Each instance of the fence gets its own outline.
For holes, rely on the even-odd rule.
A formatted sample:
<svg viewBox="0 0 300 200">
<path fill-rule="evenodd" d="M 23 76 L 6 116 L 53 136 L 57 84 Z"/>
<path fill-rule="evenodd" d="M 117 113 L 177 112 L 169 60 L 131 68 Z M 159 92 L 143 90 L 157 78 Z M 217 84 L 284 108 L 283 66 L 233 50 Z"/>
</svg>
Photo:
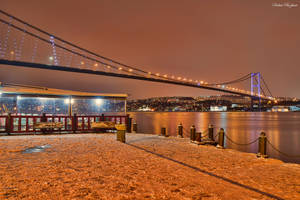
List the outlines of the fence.
<svg viewBox="0 0 300 200">
<path fill-rule="evenodd" d="M 7 128 L 8 119 L 7 121 L 8 116 L 0 116 L 0 133 L 2 133 L 6 132 L 6 126 Z"/>
<path fill-rule="evenodd" d="M 201 144 L 213 144 L 217 145 L 218 148 L 225 148 L 224 144 L 225 138 L 230 142 L 233 144 L 241 146 L 246 146 L 251 145 L 255 143 L 258 143 L 258 150 L 257 157 L 261 157 L 265 158 L 268 157 L 267 154 L 267 146 L 271 147 L 273 149 L 278 153 L 285 156 L 285 157 L 296 158 L 300 158 L 300 155 L 290 155 L 286 153 L 281 151 L 277 148 L 271 142 L 266 136 L 267 135 L 263 132 L 262 132 L 259 137 L 249 142 L 245 143 L 240 143 L 235 141 L 228 136 L 225 132 L 223 128 L 221 128 L 219 132 L 213 136 L 214 130 L 213 126 L 209 125 L 208 129 L 202 132 L 196 132 L 196 129 L 194 125 L 190 128 L 190 139 L 192 143 Z M 177 128 L 177 135 L 181 137 L 184 129 L 185 133 L 189 131 L 180 123 Z M 161 135 L 166 136 L 166 128 L 162 127 Z"/>
<path fill-rule="evenodd" d="M 36 125 L 42 122 L 48 122 L 59 123 L 59 127 L 52 127 L 50 132 L 59 132 L 94 131 L 91 126 L 91 122 L 109 121 L 113 122 L 117 124 L 123 124 L 127 125 L 128 116 L 106 116 L 102 115 L 96 116 L 76 116 L 78 115 L 70 116 L 49 116 L 45 115 L 39 116 L 29 116 L 11 115 L 6 116 L 0 116 L 0 132 L 3 133 L 13 134 L 16 133 L 28 133 L 43 132 L 42 128 L 38 128 Z"/>
</svg>

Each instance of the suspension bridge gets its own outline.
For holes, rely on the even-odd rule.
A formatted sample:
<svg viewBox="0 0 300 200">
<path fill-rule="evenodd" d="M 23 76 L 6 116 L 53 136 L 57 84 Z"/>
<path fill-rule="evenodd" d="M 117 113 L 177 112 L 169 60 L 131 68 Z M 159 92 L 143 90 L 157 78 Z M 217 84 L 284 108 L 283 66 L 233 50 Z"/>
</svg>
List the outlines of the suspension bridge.
<svg viewBox="0 0 300 200">
<path fill-rule="evenodd" d="M 221 92 L 249 97 L 253 100 L 258 100 L 259 104 L 263 100 L 275 100 L 266 82 L 263 77 L 259 72 L 251 73 L 231 81 L 215 83 L 211 83 L 201 80 L 196 80 L 180 76 L 165 74 L 158 72 L 151 72 L 144 69 L 129 65 L 93 52 L 52 34 L 18 18 L 4 11 L 0 10 L 0 28 L 1 32 L 0 39 L 0 64 L 5 65 L 9 65 L 18 67 L 35 68 L 71 72 L 90 74 L 123 78 L 155 82 L 178 85 L 203 89 Z M 250 90 L 233 87 L 234 84 L 249 81 L 250 79 Z"/>
</svg>

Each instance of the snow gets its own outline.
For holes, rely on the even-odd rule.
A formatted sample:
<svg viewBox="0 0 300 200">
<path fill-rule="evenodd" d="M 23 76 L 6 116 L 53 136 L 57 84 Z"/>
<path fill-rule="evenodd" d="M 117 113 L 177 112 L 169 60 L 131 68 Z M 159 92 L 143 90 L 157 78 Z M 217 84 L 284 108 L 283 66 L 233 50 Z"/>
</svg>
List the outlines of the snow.
<svg viewBox="0 0 300 200">
<path fill-rule="evenodd" d="M 287 163 L 273 159 L 258 159 L 255 154 L 240 152 L 228 149 L 218 149 L 213 146 L 200 146 L 190 143 L 189 139 L 170 137 L 166 138 L 155 135 L 139 134 L 126 134 L 126 143 L 117 142 L 115 134 L 70 134 L 68 135 L 9 136 L 0 136 L 0 199 L 179 199 L 279 199 L 300 199 L 300 165 Z M 22 153 L 25 149 L 45 145 L 49 147 L 40 152 Z"/>
</svg>

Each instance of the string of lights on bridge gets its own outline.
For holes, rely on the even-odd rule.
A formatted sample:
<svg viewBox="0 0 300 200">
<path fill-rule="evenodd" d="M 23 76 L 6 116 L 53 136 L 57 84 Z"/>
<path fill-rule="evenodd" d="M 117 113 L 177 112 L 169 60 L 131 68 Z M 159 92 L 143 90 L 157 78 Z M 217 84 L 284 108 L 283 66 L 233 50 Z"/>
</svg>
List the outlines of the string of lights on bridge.
<svg viewBox="0 0 300 200">
<path fill-rule="evenodd" d="M 0 58 L 3 59 L 7 58 L 11 60 L 18 60 L 34 62 L 38 62 L 38 57 L 43 45 L 44 45 L 46 53 L 39 61 L 49 65 L 75 67 L 97 71 L 114 71 L 118 73 L 132 74 L 137 76 L 150 77 L 156 79 L 168 80 L 174 82 L 178 82 L 198 86 L 204 86 L 208 88 L 219 88 L 225 91 L 232 91 L 237 93 L 249 95 L 272 100 L 276 100 L 272 96 L 268 96 L 264 94 L 260 94 L 235 87 L 230 86 L 230 84 L 238 83 L 250 79 L 252 74 L 249 74 L 233 81 L 221 83 L 212 83 L 202 80 L 189 78 L 172 74 L 167 74 L 159 72 L 153 72 L 144 70 L 124 64 L 109 58 L 99 55 L 53 35 L 36 27 L 1 10 L 0 13 L 7 18 L 7 20 L 0 18 L 0 21 L 3 26 L 7 26 L 7 31 L 4 37 L 1 36 L 0 45 Z M 22 55 L 26 36 L 29 36 L 33 39 L 26 43 L 33 45 L 31 48 L 32 53 L 27 59 Z M 16 30 L 22 36 L 18 45 L 16 32 L 11 46 L 9 38 L 12 34 L 12 30 Z"/>
</svg>

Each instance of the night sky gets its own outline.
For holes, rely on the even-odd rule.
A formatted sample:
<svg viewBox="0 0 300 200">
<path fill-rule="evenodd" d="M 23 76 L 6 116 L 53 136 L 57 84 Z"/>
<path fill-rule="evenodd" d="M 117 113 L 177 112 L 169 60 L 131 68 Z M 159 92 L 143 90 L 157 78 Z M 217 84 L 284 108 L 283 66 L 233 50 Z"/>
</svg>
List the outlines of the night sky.
<svg viewBox="0 0 300 200">
<path fill-rule="evenodd" d="M 159 72 L 211 82 L 228 81 L 252 72 L 261 72 L 275 96 L 287 96 L 300 98 L 300 1 L 293 0 L 285 1 L 277 0 L 142 0 L 88 0 L 84 1 L 58 0 L 0 0 L 0 8 L 5 11 L 60 37 L 107 57 L 153 72 Z M 125 93 L 131 94 L 130 98 L 140 98 L 156 96 L 194 96 L 216 94 L 208 90 L 192 89 L 186 87 L 117 78 L 61 72 L 16 68 L 9 66 L 0 66 L 0 81 L 36 85 L 64 89 L 94 92 Z M 271 6 L 276 2 L 283 2 L 297 3 L 298 7 L 291 8 Z"/>
</svg>

